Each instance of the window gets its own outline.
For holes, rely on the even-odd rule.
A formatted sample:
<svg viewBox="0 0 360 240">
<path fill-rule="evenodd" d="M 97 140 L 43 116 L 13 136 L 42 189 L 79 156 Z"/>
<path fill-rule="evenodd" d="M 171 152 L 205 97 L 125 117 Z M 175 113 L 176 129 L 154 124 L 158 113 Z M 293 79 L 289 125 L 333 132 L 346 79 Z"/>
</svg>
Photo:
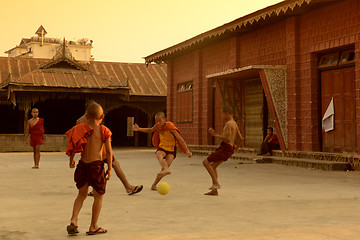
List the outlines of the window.
<svg viewBox="0 0 360 240">
<path fill-rule="evenodd" d="M 321 56 L 319 61 L 318 66 L 320 68 L 324 68 L 337 66 L 342 65 L 349 64 L 353 63 L 355 59 L 355 55 L 354 50 L 346 50 L 342 51 L 339 51 L 335 53 L 327 54 Z"/>
<path fill-rule="evenodd" d="M 339 56 L 338 52 L 333 54 L 323 55 L 320 60 L 319 65 L 319 67 L 325 67 L 336 66 L 338 62 Z"/>
<path fill-rule="evenodd" d="M 350 50 L 351 51 L 343 51 L 340 57 L 339 65 L 344 64 L 346 64 L 354 62 L 355 56 L 355 55 L 354 51 Z"/>
<path fill-rule="evenodd" d="M 193 84 L 192 80 L 187 82 L 178 83 L 177 88 L 176 104 L 177 108 L 177 122 L 192 122 L 193 110 Z"/>
</svg>

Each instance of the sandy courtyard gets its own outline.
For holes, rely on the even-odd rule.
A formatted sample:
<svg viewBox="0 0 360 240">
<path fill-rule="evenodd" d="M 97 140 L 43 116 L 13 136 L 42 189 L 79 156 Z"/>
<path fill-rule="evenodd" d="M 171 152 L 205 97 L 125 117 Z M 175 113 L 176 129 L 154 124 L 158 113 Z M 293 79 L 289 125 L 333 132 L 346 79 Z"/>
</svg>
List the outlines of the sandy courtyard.
<svg viewBox="0 0 360 240">
<path fill-rule="evenodd" d="M 110 231 L 104 235 L 92 236 L 85 235 L 90 223 L 92 198 L 87 197 L 79 217 L 79 235 L 75 237 L 68 236 L 66 230 L 71 214 L 73 202 L 78 193 L 73 180 L 73 169 L 68 168 L 68 159 L 64 153 L 42 153 L 39 170 L 31 169 L 33 162 L 31 153 L 0 153 L 0 240 L 15 240 L 32 239 L 36 240 L 85 239 L 137 239 L 141 240 L 204 239 L 262 239 L 266 240 L 313 239 L 360 239 L 360 176 L 358 172 L 329 172 L 268 164 L 242 164 L 237 160 L 230 160 L 219 167 L 219 180 L 222 187 L 219 191 L 220 196 L 207 196 L 203 195 L 211 184 L 210 178 L 202 165 L 203 156 L 195 156 L 190 159 L 180 153 L 171 168 L 173 173 L 164 179 L 171 187 L 169 194 L 164 196 L 149 189 L 160 167 L 154 155 L 154 149 L 116 149 L 114 153 L 131 184 L 144 184 L 144 190 L 136 195 L 128 196 L 114 172 L 108 184 L 98 225 Z"/>
</svg>

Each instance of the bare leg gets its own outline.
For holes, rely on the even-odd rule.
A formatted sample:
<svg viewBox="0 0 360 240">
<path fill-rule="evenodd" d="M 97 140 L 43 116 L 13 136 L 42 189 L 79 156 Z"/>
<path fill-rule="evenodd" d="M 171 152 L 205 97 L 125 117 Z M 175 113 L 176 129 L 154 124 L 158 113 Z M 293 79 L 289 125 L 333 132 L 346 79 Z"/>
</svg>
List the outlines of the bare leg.
<svg viewBox="0 0 360 240">
<path fill-rule="evenodd" d="M 134 190 L 135 186 L 131 185 L 130 184 L 127 179 L 125 175 L 120 166 L 120 164 L 114 157 L 113 159 L 113 163 L 112 165 L 115 172 L 118 177 L 123 184 L 125 188 L 127 193 L 129 193 Z"/>
<path fill-rule="evenodd" d="M 102 205 L 103 195 L 101 195 L 95 190 L 93 190 L 94 198 L 94 200 L 92 208 L 92 215 L 91 224 L 89 228 L 89 232 L 94 232 L 98 230 L 99 229 L 99 225 L 98 227 L 97 223 L 100 213 Z M 104 232 L 107 230 L 102 229 L 98 232 Z"/>
<path fill-rule="evenodd" d="M 71 224 L 75 226 L 78 226 L 78 216 L 83 204 L 83 203 L 87 196 L 88 189 L 88 185 L 86 184 L 81 188 L 80 188 L 77 196 L 74 202 L 73 210 L 71 220 Z"/>
<path fill-rule="evenodd" d="M 34 164 L 33 168 L 39 168 L 40 154 L 40 145 L 35 145 L 37 146 L 33 147 L 33 152 Z"/>
<path fill-rule="evenodd" d="M 206 158 L 203 162 L 204 167 L 205 167 L 209 174 L 212 180 L 213 185 L 208 189 L 214 190 L 212 189 L 220 189 L 220 185 L 217 179 L 218 177 L 217 171 L 216 169 L 223 161 L 216 162 L 210 163 Z"/>
<path fill-rule="evenodd" d="M 171 165 L 174 159 L 174 155 L 170 154 L 167 155 L 165 160 L 164 158 L 166 154 L 165 152 L 161 151 L 157 151 L 156 155 L 158 159 L 161 166 L 162 166 L 162 170 L 158 173 L 154 182 L 151 187 L 152 190 L 157 190 L 156 186 L 163 177 L 167 175 L 171 174 L 171 172 L 169 168 Z"/>
</svg>

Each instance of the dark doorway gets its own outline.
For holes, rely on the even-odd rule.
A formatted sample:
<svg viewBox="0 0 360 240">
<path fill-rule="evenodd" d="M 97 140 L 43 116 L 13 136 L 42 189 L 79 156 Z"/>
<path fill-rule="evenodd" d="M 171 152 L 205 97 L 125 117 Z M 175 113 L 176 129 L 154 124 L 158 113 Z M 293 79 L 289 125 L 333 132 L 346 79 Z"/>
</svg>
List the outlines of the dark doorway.
<svg viewBox="0 0 360 240">
<path fill-rule="evenodd" d="M 47 134 L 63 134 L 70 129 L 76 124 L 76 120 L 84 114 L 84 107 L 85 103 L 81 100 L 67 100 L 50 99 L 50 100 L 43 101 L 33 104 L 32 108 L 39 108 L 39 117 L 44 118 L 45 132 Z M 31 109 L 28 117 L 31 118 Z"/>
<path fill-rule="evenodd" d="M 112 132 L 112 145 L 116 147 L 129 146 L 135 146 L 135 136 L 127 136 L 127 123 L 128 117 L 134 117 L 134 122 L 138 124 L 141 127 L 148 127 L 148 118 L 147 114 L 142 111 L 138 109 L 126 106 L 115 109 L 107 113 L 105 117 L 105 124 Z M 147 146 L 148 134 L 144 133 L 139 133 L 138 146 Z"/>
<path fill-rule="evenodd" d="M 14 109 L 12 105 L 0 105 L 0 111 L 3 117 L 0 120 L 0 133 L 3 134 L 15 134 L 24 133 L 24 111 L 19 110 L 17 106 Z"/>
</svg>

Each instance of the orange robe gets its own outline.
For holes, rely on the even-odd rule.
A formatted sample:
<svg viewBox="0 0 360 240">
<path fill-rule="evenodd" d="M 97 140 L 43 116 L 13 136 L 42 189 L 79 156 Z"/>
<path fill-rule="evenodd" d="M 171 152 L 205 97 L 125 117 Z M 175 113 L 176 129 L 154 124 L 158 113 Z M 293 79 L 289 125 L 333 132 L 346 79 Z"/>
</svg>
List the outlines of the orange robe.
<svg viewBox="0 0 360 240">
<path fill-rule="evenodd" d="M 160 131 L 165 131 L 176 130 L 180 135 L 180 133 L 179 129 L 171 122 L 169 121 L 165 123 L 165 125 L 160 128 L 157 129 Z M 158 148 L 160 143 L 160 139 L 159 132 L 156 130 L 153 135 L 152 140 L 153 145 Z M 186 149 L 184 145 L 183 147 L 180 142 L 176 139 L 176 143 L 178 144 L 180 148 L 183 153 L 186 153 Z"/>
<path fill-rule="evenodd" d="M 33 126 L 29 129 L 30 135 L 30 145 L 33 147 L 43 144 L 44 140 L 44 131 L 45 133 L 44 124 L 44 120 L 43 118 L 39 118 L 38 122 Z"/>
<path fill-rule="evenodd" d="M 94 161 L 89 163 L 86 163 L 80 160 L 77 165 L 74 175 L 74 179 L 76 183 L 78 190 L 86 184 L 93 187 L 97 192 L 101 195 L 105 193 L 106 185 L 104 162 L 99 159 L 98 161 Z M 73 128 L 66 132 L 66 134 L 68 137 L 68 142 L 66 152 L 67 156 L 71 156 L 84 150 L 84 147 L 87 142 L 87 137 L 93 133 L 93 128 L 86 123 L 82 123 L 73 127 Z M 104 143 L 112 135 L 111 131 L 106 127 L 100 124 L 101 140 Z"/>
</svg>

